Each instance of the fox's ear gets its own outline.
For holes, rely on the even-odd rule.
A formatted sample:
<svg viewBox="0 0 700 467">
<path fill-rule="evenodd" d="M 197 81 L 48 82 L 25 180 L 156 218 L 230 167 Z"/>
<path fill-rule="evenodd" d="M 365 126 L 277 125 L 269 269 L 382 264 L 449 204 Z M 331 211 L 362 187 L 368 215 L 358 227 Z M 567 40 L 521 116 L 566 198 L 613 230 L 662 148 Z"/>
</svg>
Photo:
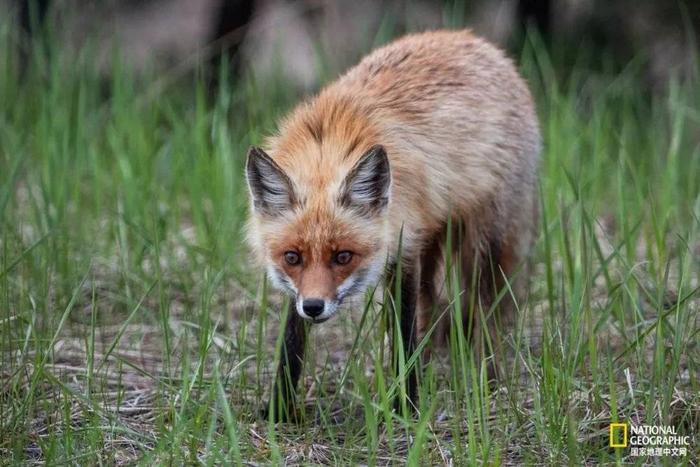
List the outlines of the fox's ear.
<svg viewBox="0 0 700 467">
<path fill-rule="evenodd" d="M 387 206 L 391 181 L 390 167 L 387 155 L 382 146 L 376 145 L 363 155 L 350 172 L 344 181 L 340 191 L 340 205 L 354 209 L 365 215 L 373 215 L 379 213 Z"/>
<path fill-rule="evenodd" d="M 295 197 L 291 181 L 281 168 L 276 164 L 272 158 L 261 149 L 256 147 L 251 147 L 248 153 L 246 168 L 247 172 L 247 180 L 255 211 L 261 214 L 270 215 L 278 215 L 292 208 L 295 203 Z"/>
</svg>

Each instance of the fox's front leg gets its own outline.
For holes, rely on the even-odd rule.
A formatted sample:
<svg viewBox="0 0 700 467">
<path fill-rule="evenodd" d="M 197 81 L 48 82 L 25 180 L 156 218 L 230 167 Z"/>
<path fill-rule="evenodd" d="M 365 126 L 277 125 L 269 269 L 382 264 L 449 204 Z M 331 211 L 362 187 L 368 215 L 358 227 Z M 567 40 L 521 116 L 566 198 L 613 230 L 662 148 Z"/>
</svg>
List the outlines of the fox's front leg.
<svg viewBox="0 0 700 467">
<path fill-rule="evenodd" d="M 416 310 L 418 294 L 418 277 L 415 265 L 404 264 L 401 271 L 400 288 L 400 308 L 398 312 L 398 325 L 400 330 L 404 364 L 407 365 L 416 348 Z M 418 363 L 407 368 L 405 376 L 406 407 L 409 412 L 413 412 L 418 405 L 417 388 L 417 371 Z M 393 347 L 395 370 L 395 375 L 399 378 L 401 365 L 399 357 L 399 347 L 394 335 Z M 395 401 L 395 409 L 401 413 L 404 401 L 400 392 Z M 399 279 L 394 271 L 392 283 L 395 289 L 395 281 Z"/>
<path fill-rule="evenodd" d="M 284 332 L 284 340 L 281 351 L 280 361 L 271 397 L 271 402 L 268 406 L 269 414 L 274 421 L 288 421 L 294 418 L 296 403 L 296 388 L 302 370 L 307 329 L 303 319 L 296 313 L 295 300 L 291 300 Z"/>
</svg>

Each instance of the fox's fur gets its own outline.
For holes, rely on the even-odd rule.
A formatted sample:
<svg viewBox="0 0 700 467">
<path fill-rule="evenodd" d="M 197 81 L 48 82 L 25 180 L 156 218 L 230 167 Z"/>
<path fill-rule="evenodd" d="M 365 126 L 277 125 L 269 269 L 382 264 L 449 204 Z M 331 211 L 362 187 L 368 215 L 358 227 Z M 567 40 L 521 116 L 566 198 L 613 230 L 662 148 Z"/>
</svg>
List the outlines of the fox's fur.
<svg viewBox="0 0 700 467">
<path fill-rule="evenodd" d="M 426 328 L 436 297 L 436 279 L 440 271 L 448 225 L 453 226 L 466 288 L 477 283 L 479 297 L 488 307 L 503 276 L 508 277 L 523 260 L 534 238 L 537 214 L 537 173 L 540 138 L 532 97 L 511 61 L 497 48 L 467 31 L 437 31 L 410 35 L 378 49 L 312 99 L 298 106 L 283 122 L 278 134 L 266 142 L 264 151 L 252 148 L 248 163 L 248 176 L 253 204 L 249 227 L 249 241 L 258 260 L 267 270 L 271 280 L 294 297 L 297 315 L 307 319 L 302 302 L 311 294 L 327 301 L 320 318 L 330 318 L 347 296 L 358 296 L 385 275 L 385 264 L 401 264 L 410 297 L 403 299 L 402 330 L 412 339 Z M 352 262 L 341 269 L 333 264 L 333 255 L 340 249 L 353 251 Z M 285 251 L 301 251 L 301 265 L 285 264 Z"/>
</svg>

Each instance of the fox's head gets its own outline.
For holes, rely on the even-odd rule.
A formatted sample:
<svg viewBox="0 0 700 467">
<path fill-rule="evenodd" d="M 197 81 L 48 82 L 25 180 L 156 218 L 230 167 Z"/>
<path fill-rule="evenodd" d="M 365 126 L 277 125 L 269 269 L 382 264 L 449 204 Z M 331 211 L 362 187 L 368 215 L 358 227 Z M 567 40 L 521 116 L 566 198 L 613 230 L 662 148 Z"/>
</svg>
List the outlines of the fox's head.
<svg viewBox="0 0 700 467">
<path fill-rule="evenodd" d="M 259 257 L 264 262 L 271 282 L 294 297 L 297 314 L 306 319 L 321 323 L 333 316 L 343 301 L 361 295 L 378 281 L 384 268 L 387 256 L 386 222 L 391 182 L 389 162 L 383 146 L 373 146 L 357 160 L 343 159 L 335 162 L 319 157 L 310 157 L 301 162 L 286 161 L 286 170 L 259 148 L 250 148 L 247 163 L 247 178 L 251 199 L 250 241 Z"/>
</svg>

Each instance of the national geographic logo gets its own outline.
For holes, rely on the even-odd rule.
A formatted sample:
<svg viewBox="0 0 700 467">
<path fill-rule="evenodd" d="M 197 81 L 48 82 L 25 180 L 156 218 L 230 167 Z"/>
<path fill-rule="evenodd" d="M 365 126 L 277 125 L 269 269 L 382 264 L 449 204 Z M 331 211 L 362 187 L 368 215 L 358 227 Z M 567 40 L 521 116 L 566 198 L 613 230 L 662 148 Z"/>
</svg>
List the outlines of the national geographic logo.
<svg viewBox="0 0 700 467">
<path fill-rule="evenodd" d="M 614 448 L 631 448 L 630 453 L 632 457 L 642 456 L 663 457 L 661 456 L 682 457 L 687 455 L 688 448 L 691 443 L 691 436 L 679 434 L 675 426 L 665 425 L 633 425 L 626 423 L 611 423 L 609 427 L 609 447 Z"/>
</svg>

